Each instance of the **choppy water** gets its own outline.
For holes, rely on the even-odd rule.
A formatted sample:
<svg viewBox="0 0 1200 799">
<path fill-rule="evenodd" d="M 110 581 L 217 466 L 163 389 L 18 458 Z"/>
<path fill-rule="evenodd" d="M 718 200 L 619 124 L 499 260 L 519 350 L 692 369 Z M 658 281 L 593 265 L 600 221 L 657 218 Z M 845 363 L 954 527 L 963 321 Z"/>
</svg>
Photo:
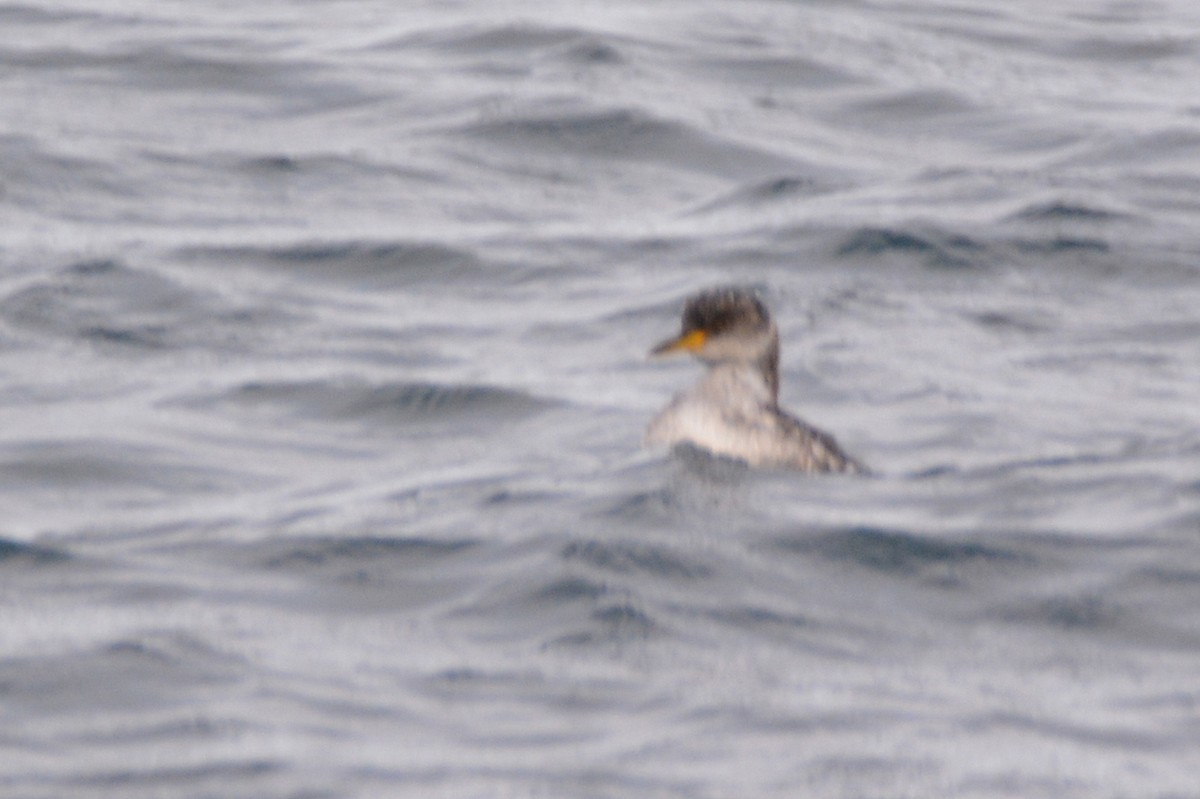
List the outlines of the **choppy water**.
<svg viewBox="0 0 1200 799">
<path fill-rule="evenodd" d="M 1200 791 L 1200 14 L 1192 2 L 727 3 L 30 2 L 0 5 L 0 790 L 5 796 L 836 797 L 1196 797 Z M 762 474 L 639 449 L 646 419 L 697 374 L 694 365 L 646 363 L 645 350 L 674 329 L 686 294 L 725 281 L 760 286 L 780 319 L 786 402 L 875 469 L 873 479 Z"/>
</svg>

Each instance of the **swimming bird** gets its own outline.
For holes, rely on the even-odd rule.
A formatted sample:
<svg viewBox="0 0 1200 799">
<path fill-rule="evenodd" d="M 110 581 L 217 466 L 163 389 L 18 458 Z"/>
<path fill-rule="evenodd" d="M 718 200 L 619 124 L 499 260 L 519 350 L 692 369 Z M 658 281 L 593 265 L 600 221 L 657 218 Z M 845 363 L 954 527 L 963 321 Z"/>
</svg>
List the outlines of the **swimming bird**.
<svg viewBox="0 0 1200 799">
<path fill-rule="evenodd" d="M 706 364 L 706 373 L 691 389 L 676 396 L 651 422 L 644 437 L 647 445 L 694 445 L 717 455 L 737 459 L 755 467 L 787 468 L 809 473 L 837 472 L 866 473 L 865 467 L 842 450 L 832 436 L 785 412 L 778 406 L 780 349 L 778 331 L 765 304 L 749 288 L 727 287 L 703 291 L 686 300 L 680 334 L 659 344 L 651 352 L 651 356 L 689 352 Z"/>
</svg>

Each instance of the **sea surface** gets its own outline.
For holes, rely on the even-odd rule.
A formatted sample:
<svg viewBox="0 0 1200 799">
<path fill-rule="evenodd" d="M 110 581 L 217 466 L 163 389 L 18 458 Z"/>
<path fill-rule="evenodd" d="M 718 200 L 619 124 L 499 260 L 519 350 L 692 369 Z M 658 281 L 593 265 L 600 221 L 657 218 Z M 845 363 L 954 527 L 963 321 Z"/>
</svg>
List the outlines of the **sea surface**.
<svg viewBox="0 0 1200 799">
<path fill-rule="evenodd" d="M 411 2 L 372 0 L 0 0 L 0 797 L 692 798 L 1200 797 L 1200 6 L 1191 0 Z M 647 359 L 650 346 L 676 331 L 687 295 L 726 282 L 754 286 L 775 312 L 783 342 L 783 402 L 872 468 L 869 478 L 755 471 L 696 452 L 650 452 L 640 442 L 648 419 L 701 372 L 695 362 Z"/>
</svg>

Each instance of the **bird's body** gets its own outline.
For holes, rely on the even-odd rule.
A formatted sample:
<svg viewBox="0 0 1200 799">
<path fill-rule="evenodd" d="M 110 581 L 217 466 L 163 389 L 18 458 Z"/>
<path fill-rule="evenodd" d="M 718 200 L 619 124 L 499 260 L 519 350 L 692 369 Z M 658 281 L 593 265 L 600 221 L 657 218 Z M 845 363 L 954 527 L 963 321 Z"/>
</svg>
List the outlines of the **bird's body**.
<svg viewBox="0 0 1200 799">
<path fill-rule="evenodd" d="M 810 473 L 829 472 L 862 473 L 865 467 L 844 453 L 832 437 L 785 412 L 778 405 L 779 336 L 765 306 L 752 292 L 730 287 L 692 296 L 685 307 L 681 336 L 658 345 L 653 355 L 683 350 L 691 352 L 707 364 L 707 372 L 693 388 L 680 394 L 651 422 L 646 434 L 646 444 L 672 446 L 682 444 L 696 445 L 717 455 L 738 459 L 757 467 L 788 468 Z"/>
</svg>

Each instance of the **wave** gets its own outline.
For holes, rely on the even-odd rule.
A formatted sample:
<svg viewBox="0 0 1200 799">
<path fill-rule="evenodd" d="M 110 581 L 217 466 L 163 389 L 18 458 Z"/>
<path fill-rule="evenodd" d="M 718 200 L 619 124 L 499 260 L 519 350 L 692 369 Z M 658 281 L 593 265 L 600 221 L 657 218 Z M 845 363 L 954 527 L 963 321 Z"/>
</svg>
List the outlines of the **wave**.
<svg viewBox="0 0 1200 799">
<path fill-rule="evenodd" d="M 169 494 L 222 492 L 235 485 L 246 485 L 247 476 L 228 465 L 210 469 L 185 459 L 183 455 L 166 448 L 148 446 L 120 438 L 83 437 L 25 441 L 0 449 L 0 476 L 8 488 L 22 486 L 31 491 L 75 490 L 88 489 L 102 494 L 115 489 Z"/>
<path fill-rule="evenodd" d="M 985 255 L 987 248 L 980 242 L 968 236 L 952 232 L 891 227 L 861 227 L 845 233 L 835 255 L 842 258 L 883 257 L 898 253 L 909 256 L 916 255 L 923 259 L 928 265 L 946 268 L 960 268 L 978 265 L 986 262 Z"/>
<path fill-rule="evenodd" d="M 464 424 L 473 421 L 483 424 L 525 417 L 554 406 L 555 402 L 522 391 L 495 386 L 462 384 L 448 385 L 420 382 L 400 382 L 377 384 L 355 379 L 330 380 L 254 382 L 245 383 L 211 400 L 194 400 L 189 404 L 202 405 L 210 401 L 248 408 L 276 408 L 285 412 L 317 420 L 429 424 L 437 422 Z"/>
<path fill-rule="evenodd" d="M 441 131 L 448 135 L 459 135 L 485 140 L 489 145 L 519 151 L 534 157 L 542 157 L 548 153 L 565 154 L 608 162 L 618 161 L 647 162 L 682 171 L 744 181 L 770 179 L 781 174 L 823 173 L 815 165 L 713 134 L 690 124 L 661 118 L 645 110 L 630 108 L 593 109 L 589 108 L 568 108 L 563 110 L 517 115 L 471 123 Z"/>
<path fill-rule="evenodd" d="M 366 289 L 393 289 L 424 285 L 440 285 L 462 281 L 499 280 L 509 275 L 483 260 L 472 248 L 435 241 L 400 241 L 334 240 L 302 242 L 278 245 L 252 245 L 185 248 L 179 251 L 179 258 L 191 262 L 269 268 Z"/>
<path fill-rule="evenodd" d="M 973 541 L 960 541 L 934 538 L 906 531 L 861 527 L 814 534 L 808 532 L 777 537 L 767 545 L 778 551 L 816 556 L 830 561 L 850 563 L 874 571 L 895 576 L 929 579 L 940 587 L 958 587 L 962 584 L 956 574 L 965 569 L 990 571 L 1024 565 L 1033 565 L 1036 561 L 1023 553 Z"/>
<path fill-rule="evenodd" d="M 251 306 L 231 307 L 218 293 L 185 285 L 156 271 L 134 267 L 122 260 L 111 258 L 76 262 L 25 285 L 0 300 L 0 318 L 16 328 L 93 345 L 145 351 L 197 348 L 216 349 L 238 348 L 284 318 L 277 310 Z"/>
<path fill-rule="evenodd" d="M 0 538 L 0 565 L 40 566 L 63 563 L 73 558 L 66 550 L 25 542 L 17 541 L 5 538 Z"/>
</svg>

